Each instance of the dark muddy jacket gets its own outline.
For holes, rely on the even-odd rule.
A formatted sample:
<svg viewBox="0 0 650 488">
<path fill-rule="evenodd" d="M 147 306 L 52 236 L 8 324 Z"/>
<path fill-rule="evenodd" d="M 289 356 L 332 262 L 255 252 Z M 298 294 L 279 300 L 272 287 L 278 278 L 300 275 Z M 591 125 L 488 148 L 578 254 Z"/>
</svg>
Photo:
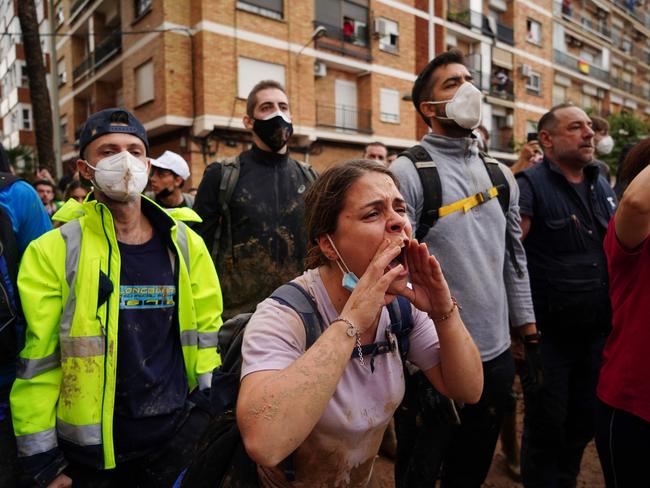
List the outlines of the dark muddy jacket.
<svg viewBox="0 0 650 488">
<path fill-rule="evenodd" d="M 228 234 L 218 202 L 222 171 L 220 162 L 207 167 L 200 185 L 193 208 L 204 221 L 195 228 L 205 241 L 216 265 L 224 300 L 224 318 L 229 318 L 239 313 L 254 311 L 257 303 L 268 297 L 274 289 L 302 273 L 307 248 L 306 233 L 303 222 L 304 214 L 304 193 L 310 185 L 296 161 L 284 154 L 270 153 L 253 146 L 251 150 L 241 153 L 239 178 L 229 203 L 231 225 L 232 247 L 226 237 Z M 214 239 L 218 233 L 222 237 Z"/>
</svg>

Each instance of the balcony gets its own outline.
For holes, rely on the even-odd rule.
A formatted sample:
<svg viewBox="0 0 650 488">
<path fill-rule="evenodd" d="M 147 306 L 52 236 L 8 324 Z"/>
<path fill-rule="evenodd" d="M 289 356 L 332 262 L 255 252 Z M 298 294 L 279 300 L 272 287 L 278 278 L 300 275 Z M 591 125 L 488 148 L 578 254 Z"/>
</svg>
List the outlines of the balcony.
<svg viewBox="0 0 650 488">
<path fill-rule="evenodd" d="M 605 23 L 604 18 L 602 22 L 594 21 L 587 17 L 583 16 L 580 12 L 576 12 L 571 6 L 566 6 L 560 1 L 555 1 L 553 10 L 554 14 L 579 25 L 587 31 L 591 33 L 607 39 L 612 39 L 612 33 Z"/>
<path fill-rule="evenodd" d="M 344 28 L 335 26 L 317 20 L 313 23 L 315 27 L 322 26 L 326 28 L 326 34 L 322 37 L 316 39 L 315 43 L 315 47 L 331 50 L 341 54 L 359 58 L 368 61 L 372 60 L 368 46 L 368 30 L 366 26 L 360 25 L 354 28 L 351 33 L 344 32 Z"/>
<path fill-rule="evenodd" d="M 494 130 L 494 129 L 490 131 L 489 148 L 490 151 L 508 152 L 513 152 L 512 137 L 512 131 L 508 129 Z"/>
<path fill-rule="evenodd" d="M 121 51 L 121 47 L 122 35 L 120 31 L 113 31 L 107 37 L 97 44 L 95 50 L 77 66 L 73 69 L 73 80 L 78 80 L 79 78 L 100 68 L 117 54 Z"/>
<path fill-rule="evenodd" d="M 588 75 L 606 83 L 610 83 L 610 79 L 608 71 L 582 60 L 574 56 L 558 50 L 554 50 L 554 56 L 555 62 L 563 66 L 574 70 L 585 75 Z"/>
<path fill-rule="evenodd" d="M 497 34 L 496 36 L 499 41 L 506 43 L 510 45 L 514 45 L 514 35 L 513 28 L 509 26 L 503 24 L 497 21 Z"/>
<path fill-rule="evenodd" d="M 447 9 L 447 20 L 458 23 L 468 28 L 474 28 L 482 31 L 484 34 L 494 36 L 488 24 L 487 17 L 481 13 L 470 9 L 468 0 L 448 0 Z"/>
<path fill-rule="evenodd" d="M 72 3 L 72 5 L 70 9 L 70 14 L 69 16 L 71 20 L 81 12 L 90 2 L 90 0 L 77 0 Z"/>
<path fill-rule="evenodd" d="M 489 90 L 489 94 L 494 97 L 499 98 L 506 100 L 513 101 L 514 99 L 514 89 L 513 82 L 510 78 L 504 83 L 500 83 L 496 81 L 494 77 L 493 78 Z"/>
<path fill-rule="evenodd" d="M 364 109 L 343 105 L 329 105 L 316 102 L 316 126 L 333 128 L 339 131 L 364 133 L 372 135 L 371 110 Z"/>
<path fill-rule="evenodd" d="M 627 92 L 631 93 L 633 90 L 633 85 L 631 81 L 626 81 L 619 78 L 613 79 L 615 78 L 611 78 L 610 80 L 610 84 L 615 87 Z"/>
<path fill-rule="evenodd" d="M 650 14 L 640 9 L 644 7 L 635 8 L 635 3 L 628 0 L 613 0 L 613 3 L 623 10 L 629 15 L 647 27 L 650 27 Z"/>
</svg>

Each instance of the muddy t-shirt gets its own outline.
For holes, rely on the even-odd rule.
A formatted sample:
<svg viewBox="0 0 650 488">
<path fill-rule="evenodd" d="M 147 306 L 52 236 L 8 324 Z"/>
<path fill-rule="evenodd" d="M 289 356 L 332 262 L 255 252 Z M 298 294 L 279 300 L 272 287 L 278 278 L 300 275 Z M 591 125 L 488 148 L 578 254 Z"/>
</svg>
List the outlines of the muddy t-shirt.
<svg viewBox="0 0 650 488">
<path fill-rule="evenodd" d="M 403 365 L 398 351 L 375 357 L 375 372 L 371 373 L 369 360 L 363 367 L 357 359 L 350 360 L 322 416 L 311 433 L 294 454 L 296 481 L 292 483 L 287 481 L 282 469 L 258 467 L 263 487 L 365 487 L 369 480 L 385 427 L 404 396 Z M 259 304 L 246 329 L 242 351 L 243 358 L 242 377 L 256 371 L 285 369 L 304 353 L 306 341 L 304 326 L 296 312 L 272 299 L 268 299 Z M 413 308 L 413 329 L 410 335 L 410 347 L 408 359 L 424 371 L 439 363 L 439 346 L 437 334 L 432 322 L 426 314 Z M 323 284 L 318 270 L 309 270 L 295 280 L 313 296 L 325 323 L 329 323 L 338 316 Z M 390 323 L 388 311 L 385 307 L 381 314 L 375 340 L 382 340 Z"/>
<path fill-rule="evenodd" d="M 156 234 L 149 242 L 139 245 L 119 244 L 121 260 L 117 364 L 117 377 L 114 414 L 114 438 L 118 462 L 142 455 L 148 451 L 159 448 L 160 444 L 172 436 L 183 413 L 188 390 L 178 329 L 175 319 L 175 311 L 177 295 L 169 253 L 162 239 Z"/>
</svg>

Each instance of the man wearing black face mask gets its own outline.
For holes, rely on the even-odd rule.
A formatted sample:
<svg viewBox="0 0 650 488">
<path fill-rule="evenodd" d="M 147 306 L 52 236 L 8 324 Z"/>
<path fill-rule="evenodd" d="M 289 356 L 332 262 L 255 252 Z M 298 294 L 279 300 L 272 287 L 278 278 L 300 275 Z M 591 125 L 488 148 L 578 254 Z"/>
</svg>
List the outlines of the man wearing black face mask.
<svg viewBox="0 0 650 488">
<path fill-rule="evenodd" d="M 206 169 L 196 197 L 194 209 L 204 221 L 195 228 L 203 238 L 212 254 L 220 279 L 224 298 L 224 317 L 229 318 L 241 312 L 253 312 L 258 302 L 268 297 L 273 290 L 302 272 L 307 249 L 306 234 L 303 226 L 304 194 L 316 175 L 309 166 L 291 159 L 288 154 L 287 144 L 293 132 L 288 99 L 283 87 L 275 81 L 267 80 L 257 84 L 248 95 L 246 113 L 243 119 L 245 127 L 252 132 L 253 147 L 233 159 L 212 164 Z"/>
</svg>

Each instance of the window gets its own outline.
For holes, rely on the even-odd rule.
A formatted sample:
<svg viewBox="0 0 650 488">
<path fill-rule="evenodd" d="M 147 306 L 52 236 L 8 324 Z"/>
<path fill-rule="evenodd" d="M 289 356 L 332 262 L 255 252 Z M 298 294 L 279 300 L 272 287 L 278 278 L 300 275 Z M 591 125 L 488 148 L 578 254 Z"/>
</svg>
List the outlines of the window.
<svg viewBox="0 0 650 488">
<path fill-rule="evenodd" d="M 541 27 L 540 23 L 531 19 L 527 19 L 526 23 L 527 29 L 527 41 L 539 45 L 541 45 L 542 40 Z"/>
<path fill-rule="evenodd" d="M 237 8 L 268 17 L 280 20 L 283 18 L 283 0 L 237 0 Z"/>
<path fill-rule="evenodd" d="M 581 107 L 586 110 L 590 108 L 595 109 L 599 108 L 598 107 L 598 101 L 592 96 L 587 94 L 583 94 L 582 97 L 582 102 Z"/>
<path fill-rule="evenodd" d="M 149 60 L 135 69 L 135 81 L 136 85 L 135 104 L 137 106 L 148 102 L 154 100 L 154 71 L 153 60 Z"/>
<path fill-rule="evenodd" d="M 541 90 L 541 76 L 539 73 L 532 71 L 527 79 L 526 84 L 526 88 L 529 92 L 533 92 L 536 94 L 540 94 Z"/>
<path fill-rule="evenodd" d="M 152 0 L 135 0 L 134 4 L 135 12 L 135 17 L 136 19 L 143 15 L 151 8 Z"/>
<path fill-rule="evenodd" d="M 59 86 L 60 86 L 66 83 L 67 79 L 66 67 L 64 58 L 61 58 L 57 63 L 57 70 L 58 82 Z"/>
<path fill-rule="evenodd" d="M 364 47 L 368 45 L 368 0 L 316 0 L 316 24 L 325 26 L 327 29 L 327 36 L 330 38 L 339 39 L 349 43 Z"/>
<path fill-rule="evenodd" d="M 23 108 L 21 111 L 22 118 L 21 119 L 21 129 L 24 130 L 31 130 L 32 128 L 31 113 L 31 109 L 27 108 Z"/>
<path fill-rule="evenodd" d="M 553 84 L 553 94 L 552 92 L 553 99 L 553 105 L 557 105 L 563 103 L 567 100 L 567 91 L 566 87 Z"/>
<path fill-rule="evenodd" d="M 284 86 L 285 82 L 285 67 L 282 65 L 274 64 L 248 58 L 240 57 L 238 61 L 238 97 L 245 99 L 256 84 L 263 80 L 273 80 L 278 82 Z"/>
<path fill-rule="evenodd" d="M 20 62 L 17 61 L 16 63 L 17 85 L 23 87 L 29 87 L 29 79 L 27 71 L 26 63 L 24 61 Z"/>
<path fill-rule="evenodd" d="M 68 126 L 67 115 L 63 115 L 60 120 L 60 136 L 61 144 L 65 144 L 68 143 L 68 136 L 67 132 Z"/>
<path fill-rule="evenodd" d="M 526 133 L 533 133 L 537 132 L 537 128 L 538 124 L 537 121 L 527 120 L 526 121 L 526 126 L 525 124 L 526 129 Z"/>
<path fill-rule="evenodd" d="M 399 29 L 398 23 L 394 21 L 382 18 L 378 18 L 375 22 L 375 30 L 377 35 L 379 35 L 379 49 L 388 52 L 395 53 L 398 51 Z"/>
<path fill-rule="evenodd" d="M 381 88 L 380 91 L 380 120 L 384 122 L 399 123 L 400 119 L 400 93 L 396 90 Z"/>
</svg>

